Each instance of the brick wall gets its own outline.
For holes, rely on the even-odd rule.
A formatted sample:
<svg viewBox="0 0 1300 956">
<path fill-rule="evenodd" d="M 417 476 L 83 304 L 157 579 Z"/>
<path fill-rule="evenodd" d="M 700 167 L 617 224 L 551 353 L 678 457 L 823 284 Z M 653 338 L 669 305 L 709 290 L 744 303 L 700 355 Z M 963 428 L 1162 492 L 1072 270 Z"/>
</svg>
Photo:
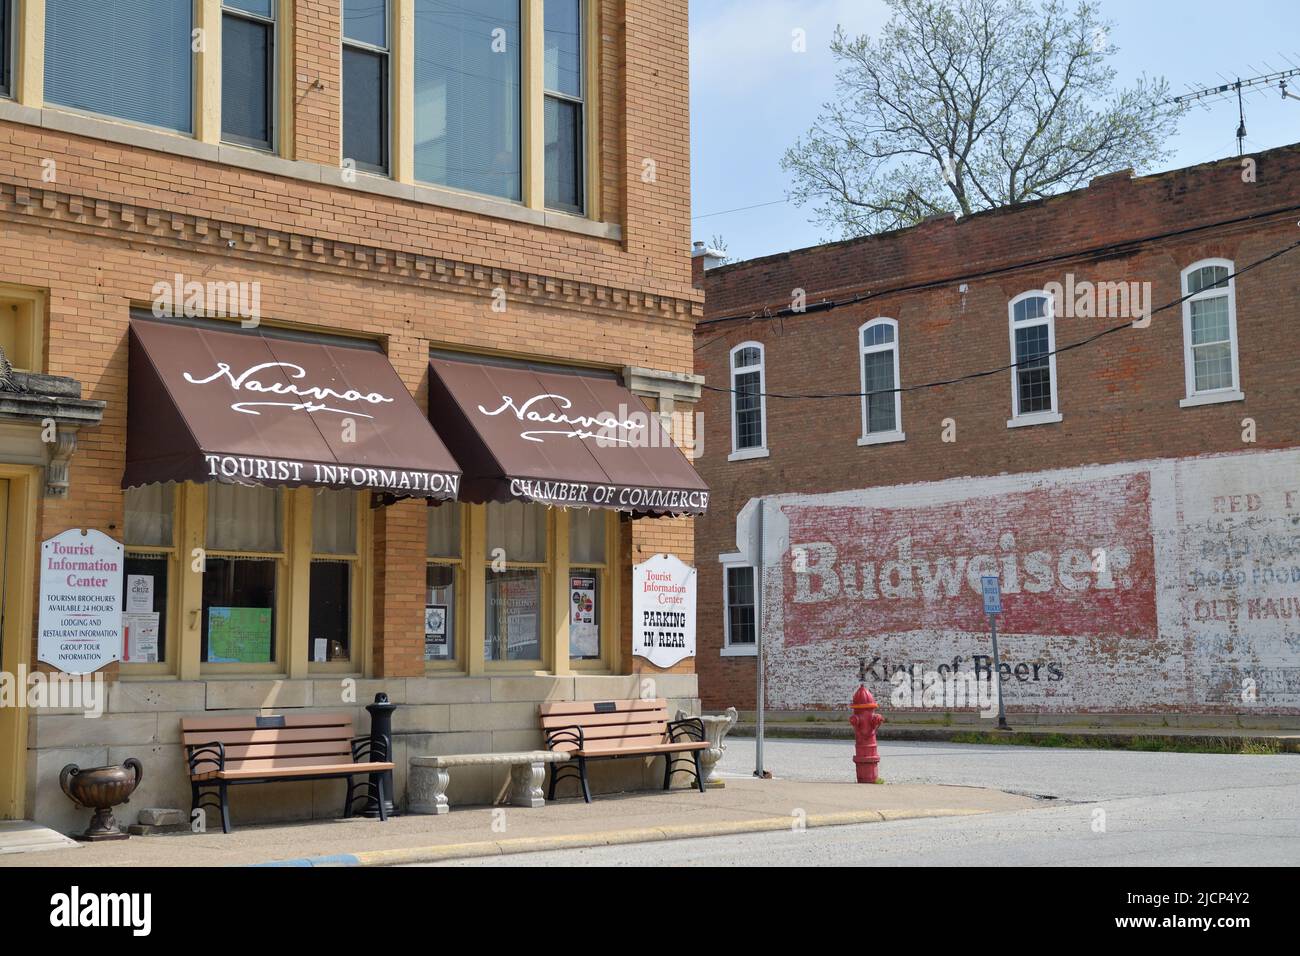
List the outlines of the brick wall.
<svg viewBox="0 0 1300 956">
<path fill-rule="evenodd" d="M 1202 258 L 1227 257 L 1239 268 L 1300 240 L 1300 147 L 1287 147 L 1258 155 L 1255 182 L 1243 182 L 1243 167 L 1236 159 L 1132 180 L 1126 175 L 1106 177 L 1085 190 L 956 222 L 937 221 L 892 234 L 773 256 L 706 272 L 706 318 L 696 329 L 696 369 L 710 385 L 727 387 L 729 349 L 749 339 L 765 345 L 768 392 L 858 392 L 861 388 L 856 336 L 860 324 L 882 315 L 899 321 L 900 379 L 903 387 L 1009 364 L 1008 301 L 1018 294 L 1073 275 L 1079 280 L 1149 282 L 1156 307 L 1180 297 L 1180 271 Z M 1033 476 L 1048 470 L 1234 452 L 1253 454 L 1300 445 L 1300 379 L 1294 359 L 1300 350 L 1300 256 L 1299 249 L 1235 280 L 1242 401 L 1181 409 L 1185 394 L 1181 306 L 1155 315 L 1149 328 L 1125 330 L 1057 357 L 1060 423 L 1010 429 L 1011 372 L 901 395 L 902 443 L 861 446 L 861 402 L 857 396 L 827 401 L 767 399 L 769 457 L 728 463 L 731 447 L 729 395 L 707 391 L 703 402 L 704 454 L 697 464 L 713 491 L 709 516 L 697 523 L 701 692 L 705 706 L 753 706 L 753 658 L 722 658 L 722 578 L 717 554 L 735 551 L 735 514 L 753 496 L 797 493 L 809 496 L 852 489 L 899 488 L 901 508 L 915 484 L 1006 474 Z M 1058 349 L 1124 320 L 1061 316 L 1054 324 Z M 711 320 L 787 309 L 795 289 L 806 290 L 809 313 L 721 322 Z M 884 622 L 865 609 L 853 621 L 862 635 L 905 629 L 906 621 Z M 819 313 L 814 303 L 856 296 L 864 300 Z M 1255 442 L 1243 442 L 1243 419 L 1254 421 Z M 845 653 L 842 668 L 854 670 L 857 654 Z M 957 440 L 942 440 L 949 419 Z M 1236 493 L 1233 478 L 1217 494 Z"/>
<path fill-rule="evenodd" d="M 75 525 L 120 533 L 126 417 L 127 321 L 131 307 L 150 308 L 154 284 L 174 278 L 261 283 L 261 315 L 269 322 L 363 333 L 381 339 L 395 368 L 422 407 L 426 402 L 429 346 L 494 351 L 567 363 L 691 372 L 692 325 L 703 295 L 690 284 L 685 0 L 659 0 L 631 5 L 609 0 L 599 6 L 602 218 L 620 227 L 622 239 L 601 238 L 251 170 L 0 120 L 0 281 L 48 291 L 44 370 L 81 380 L 84 397 L 107 402 L 102 427 L 81 432 L 67 500 L 45 499 L 38 515 L 37 539 Z M 374 655 L 378 671 L 400 675 L 421 672 L 424 510 L 409 502 L 385 509 L 376 524 Z M 292 138 L 296 159 L 330 165 L 339 163 L 339 18 L 337 1 L 303 0 L 295 5 L 293 61 L 297 100 Z M 690 560 L 690 522 L 652 521 L 629 528 L 629 551 L 670 550 Z M 641 156 L 654 157 L 657 173 L 648 182 L 642 175 Z M 506 289 L 507 311 L 491 310 L 496 288 Z M 47 158 L 55 161 L 53 181 L 42 176 Z"/>
</svg>

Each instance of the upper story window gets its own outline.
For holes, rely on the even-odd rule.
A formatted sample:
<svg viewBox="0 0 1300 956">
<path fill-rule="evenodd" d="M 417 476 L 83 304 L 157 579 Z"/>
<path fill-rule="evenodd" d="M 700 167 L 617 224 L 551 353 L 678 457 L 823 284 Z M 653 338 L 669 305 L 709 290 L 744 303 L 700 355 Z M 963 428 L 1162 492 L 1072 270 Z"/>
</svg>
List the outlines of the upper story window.
<svg viewBox="0 0 1300 956">
<path fill-rule="evenodd" d="M 544 55 L 545 199 L 546 207 L 579 214 L 584 212 L 585 149 L 584 145 L 585 79 L 584 61 L 583 0 L 546 0 L 544 8 Z"/>
<path fill-rule="evenodd" d="M 858 333 L 861 364 L 862 416 L 862 435 L 858 444 L 871 444 L 902 440 L 900 394 L 895 391 L 899 386 L 898 324 L 894 319 L 877 318 L 861 326 Z"/>
<path fill-rule="evenodd" d="M 0 96 L 9 96 L 11 88 L 11 69 L 13 38 L 11 28 L 11 0 L 0 0 Z"/>
<path fill-rule="evenodd" d="M 1054 328 L 1054 303 L 1051 295 L 1042 291 L 1030 291 L 1015 297 L 1009 305 L 1009 317 L 1012 370 L 1012 419 L 1007 422 L 1008 427 L 1061 421 L 1058 407 Z"/>
<path fill-rule="evenodd" d="M 44 99 L 49 102 L 187 133 L 193 130 L 192 55 L 193 4 L 176 0 L 46 0 Z"/>
<path fill-rule="evenodd" d="M 1234 270 L 1232 261 L 1215 259 L 1197 262 L 1182 272 L 1183 295 L 1188 296 L 1183 303 L 1183 325 L 1186 395 L 1181 404 L 1185 406 L 1241 399 L 1236 328 Z"/>
<path fill-rule="evenodd" d="M 342 146 L 344 163 L 365 171 L 385 174 L 389 172 L 390 136 L 390 29 L 389 0 L 343 0 L 342 96 Z"/>
<path fill-rule="evenodd" d="M 414 90 L 415 136 L 415 178 L 421 181 L 518 201 L 522 199 L 521 126 L 521 0 L 481 0 L 469 6 L 461 0 L 416 0 Z"/>
<path fill-rule="evenodd" d="M 767 456 L 766 437 L 765 375 L 763 346 L 755 342 L 747 342 L 733 348 L 730 354 L 732 409 L 732 451 L 729 460 Z"/>
<path fill-rule="evenodd" d="M 266 149 L 273 149 L 275 116 L 275 56 L 276 0 L 223 0 L 221 53 L 222 57 L 222 139 L 228 142 Z"/>
</svg>

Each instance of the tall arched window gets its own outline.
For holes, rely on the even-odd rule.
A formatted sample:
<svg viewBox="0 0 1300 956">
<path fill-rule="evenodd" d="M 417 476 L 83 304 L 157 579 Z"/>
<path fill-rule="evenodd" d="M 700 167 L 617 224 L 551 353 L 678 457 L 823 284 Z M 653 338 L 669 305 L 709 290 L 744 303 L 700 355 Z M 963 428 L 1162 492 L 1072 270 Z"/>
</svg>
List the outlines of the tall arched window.
<svg viewBox="0 0 1300 956">
<path fill-rule="evenodd" d="M 862 435 L 858 443 L 862 445 L 899 441 L 905 438 L 901 425 L 901 394 L 895 391 L 899 386 L 899 357 L 898 324 L 895 320 L 881 317 L 863 324 L 858 331 L 862 401 Z"/>
<path fill-rule="evenodd" d="M 1234 266 L 1230 260 L 1208 259 L 1195 263 L 1181 273 L 1183 295 L 1190 297 L 1183 301 L 1183 318 L 1186 396 L 1180 403 L 1183 407 L 1244 399 L 1240 387 L 1235 306 Z"/>
<path fill-rule="evenodd" d="M 1058 406 L 1054 327 L 1054 299 L 1048 292 L 1037 290 L 1020 294 L 1009 302 L 1009 331 L 1012 368 L 1012 417 L 1006 424 L 1011 427 L 1057 422 L 1061 420 Z"/>
<path fill-rule="evenodd" d="M 755 342 L 745 342 L 732 349 L 730 355 L 732 402 L 732 450 L 729 460 L 765 457 L 768 453 L 766 445 L 766 420 L 764 352 L 762 344 Z"/>
</svg>

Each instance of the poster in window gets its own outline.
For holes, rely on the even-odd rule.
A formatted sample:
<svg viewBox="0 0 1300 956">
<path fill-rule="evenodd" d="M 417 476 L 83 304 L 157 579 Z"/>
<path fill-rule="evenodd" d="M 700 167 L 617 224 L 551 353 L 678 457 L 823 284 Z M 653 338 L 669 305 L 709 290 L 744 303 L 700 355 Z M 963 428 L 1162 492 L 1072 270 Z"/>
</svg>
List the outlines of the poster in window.
<svg viewBox="0 0 1300 956">
<path fill-rule="evenodd" d="M 571 575 L 570 584 L 570 656 L 574 658 L 594 658 L 599 656 L 599 635 L 596 581 L 594 574 Z"/>
<path fill-rule="evenodd" d="M 427 604 L 425 611 L 425 660 L 442 659 L 448 657 L 447 624 L 447 605 Z"/>
<path fill-rule="evenodd" d="M 154 575 L 127 574 L 126 613 L 147 613 L 154 611 Z"/>
<path fill-rule="evenodd" d="M 265 663 L 271 661 L 272 628 L 272 613 L 270 608 L 212 607 L 208 609 L 208 661 L 224 663 Z"/>
<path fill-rule="evenodd" d="M 140 663 L 157 663 L 159 659 L 159 645 L 160 641 L 159 612 L 131 612 L 123 615 L 126 638 L 126 652 L 123 658 L 123 662 Z"/>
</svg>

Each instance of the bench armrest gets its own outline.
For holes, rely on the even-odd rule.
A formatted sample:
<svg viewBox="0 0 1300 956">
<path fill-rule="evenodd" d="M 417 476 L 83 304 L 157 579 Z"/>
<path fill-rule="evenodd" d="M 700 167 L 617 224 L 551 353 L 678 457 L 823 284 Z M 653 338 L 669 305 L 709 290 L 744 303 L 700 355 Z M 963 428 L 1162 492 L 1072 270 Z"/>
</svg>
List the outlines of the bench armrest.
<svg viewBox="0 0 1300 956">
<path fill-rule="evenodd" d="M 200 773 L 205 773 L 214 770 L 219 772 L 225 769 L 226 757 L 224 745 L 220 740 L 200 744 L 186 745 L 187 759 L 190 776 Z M 210 767 L 204 765 L 216 765 Z"/>
<path fill-rule="evenodd" d="M 669 722 L 667 729 L 670 741 L 675 743 L 682 739 L 687 739 L 702 742 L 706 740 L 704 728 L 701 718 L 696 717 L 691 717 Z"/>
<path fill-rule="evenodd" d="M 355 737 L 351 741 L 352 758 L 355 763 L 374 762 L 387 762 L 389 758 L 386 741 L 381 739 L 376 741 L 369 735 Z"/>
<path fill-rule="evenodd" d="M 557 744 L 575 744 L 578 750 L 584 749 L 585 743 L 584 733 L 581 726 L 573 725 L 550 730 L 546 735 L 546 749 L 555 750 Z"/>
</svg>

